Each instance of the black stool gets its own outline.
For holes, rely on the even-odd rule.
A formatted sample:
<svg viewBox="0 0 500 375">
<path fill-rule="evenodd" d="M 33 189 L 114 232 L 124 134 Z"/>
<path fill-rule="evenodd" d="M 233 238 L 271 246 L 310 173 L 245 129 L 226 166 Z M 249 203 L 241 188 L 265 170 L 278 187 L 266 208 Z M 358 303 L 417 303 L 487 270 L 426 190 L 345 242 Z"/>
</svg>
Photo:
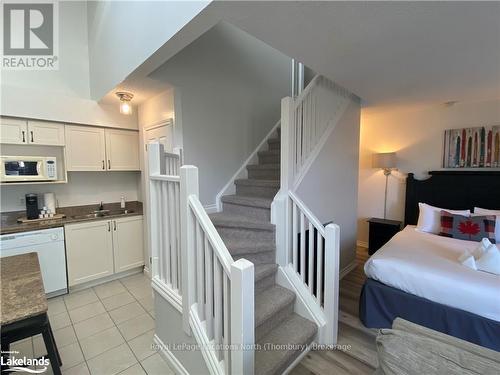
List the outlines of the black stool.
<svg viewBox="0 0 500 375">
<path fill-rule="evenodd" d="M 3 353 L 9 351 L 10 345 L 12 343 L 38 334 L 42 334 L 50 363 L 52 367 L 54 375 L 61 375 L 61 369 L 62 363 L 50 324 L 47 313 L 42 314 L 17 321 L 6 325 L 2 325 L 1 330 L 1 349 Z M 5 357 L 9 355 L 3 354 L 1 355 Z M 2 367 L 2 373 L 4 370 L 3 365 Z"/>
</svg>

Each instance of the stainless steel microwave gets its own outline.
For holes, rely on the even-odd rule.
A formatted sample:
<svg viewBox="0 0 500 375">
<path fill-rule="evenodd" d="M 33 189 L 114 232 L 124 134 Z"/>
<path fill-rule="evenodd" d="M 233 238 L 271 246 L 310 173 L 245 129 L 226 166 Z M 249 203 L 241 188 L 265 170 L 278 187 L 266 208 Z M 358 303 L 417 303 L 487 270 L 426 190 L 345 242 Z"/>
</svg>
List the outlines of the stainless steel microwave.
<svg viewBox="0 0 500 375">
<path fill-rule="evenodd" d="M 1 182 L 12 182 L 35 181 L 50 181 L 57 180 L 57 162 L 55 157 L 23 156 L 1 156 Z"/>
</svg>

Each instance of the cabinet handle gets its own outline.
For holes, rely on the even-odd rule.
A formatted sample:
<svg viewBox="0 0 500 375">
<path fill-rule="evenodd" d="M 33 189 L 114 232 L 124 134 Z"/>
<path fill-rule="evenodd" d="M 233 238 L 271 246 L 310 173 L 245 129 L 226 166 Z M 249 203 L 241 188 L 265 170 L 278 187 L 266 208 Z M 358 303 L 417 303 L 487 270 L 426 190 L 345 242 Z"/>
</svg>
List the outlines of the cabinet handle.
<svg viewBox="0 0 500 375">
<path fill-rule="evenodd" d="M 22 142 L 25 143 L 26 142 L 25 137 L 25 131 L 22 131 Z"/>
<path fill-rule="evenodd" d="M 34 142 L 34 138 L 33 131 L 30 131 L 31 137 L 31 142 Z"/>
<path fill-rule="evenodd" d="M 113 221 L 114 225 L 114 230 L 115 232 L 117 228 L 116 221 Z"/>
<path fill-rule="evenodd" d="M 108 159 L 108 169 L 111 169 L 110 159 Z"/>
<path fill-rule="evenodd" d="M 106 161 L 102 160 L 102 168 L 104 171 L 105 167 L 105 162 Z"/>
<path fill-rule="evenodd" d="M 112 231 L 111 230 L 111 222 L 108 221 L 108 232 Z"/>
</svg>

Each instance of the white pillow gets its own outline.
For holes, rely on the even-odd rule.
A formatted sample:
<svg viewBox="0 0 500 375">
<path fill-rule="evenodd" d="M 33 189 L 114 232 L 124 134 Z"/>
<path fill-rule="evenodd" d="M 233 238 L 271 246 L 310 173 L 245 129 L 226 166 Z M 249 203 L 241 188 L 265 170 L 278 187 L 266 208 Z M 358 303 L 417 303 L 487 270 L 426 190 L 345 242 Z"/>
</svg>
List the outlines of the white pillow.
<svg viewBox="0 0 500 375">
<path fill-rule="evenodd" d="M 470 210 L 451 210 L 444 208 L 435 207 L 424 203 L 419 203 L 419 215 L 416 229 L 419 231 L 431 233 L 436 234 L 440 234 L 441 224 L 441 220 L 440 218 L 442 209 L 446 211 L 453 214 L 457 214 L 465 216 L 470 216 L 471 213 Z"/>
<path fill-rule="evenodd" d="M 500 210 L 493 210 L 474 207 L 474 213 L 473 215 L 477 216 L 490 215 L 494 215 L 496 216 L 495 229 L 495 237 L 496 243 L 500 243 Z"/>
</svg>

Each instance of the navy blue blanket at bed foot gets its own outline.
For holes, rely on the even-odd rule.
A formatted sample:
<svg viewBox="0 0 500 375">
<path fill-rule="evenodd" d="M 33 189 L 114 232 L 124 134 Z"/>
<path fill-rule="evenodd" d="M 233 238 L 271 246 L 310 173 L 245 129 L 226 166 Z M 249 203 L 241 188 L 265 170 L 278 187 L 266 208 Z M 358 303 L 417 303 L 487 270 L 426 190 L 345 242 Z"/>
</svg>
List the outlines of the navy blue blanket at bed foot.
<svg viewBox="0 0 500 375">
<path fill-rule="evenodd" d="M 398 317 L 443 333 L 492 349 L 500 352 L 500 323 L 463 310 L 440 304 L 405 292 L 368 278 L 363 286 L 360 298 L 359 311 L 360 319 L 367 328 L 391 328 L 394 319 Z"/>
</svg>

